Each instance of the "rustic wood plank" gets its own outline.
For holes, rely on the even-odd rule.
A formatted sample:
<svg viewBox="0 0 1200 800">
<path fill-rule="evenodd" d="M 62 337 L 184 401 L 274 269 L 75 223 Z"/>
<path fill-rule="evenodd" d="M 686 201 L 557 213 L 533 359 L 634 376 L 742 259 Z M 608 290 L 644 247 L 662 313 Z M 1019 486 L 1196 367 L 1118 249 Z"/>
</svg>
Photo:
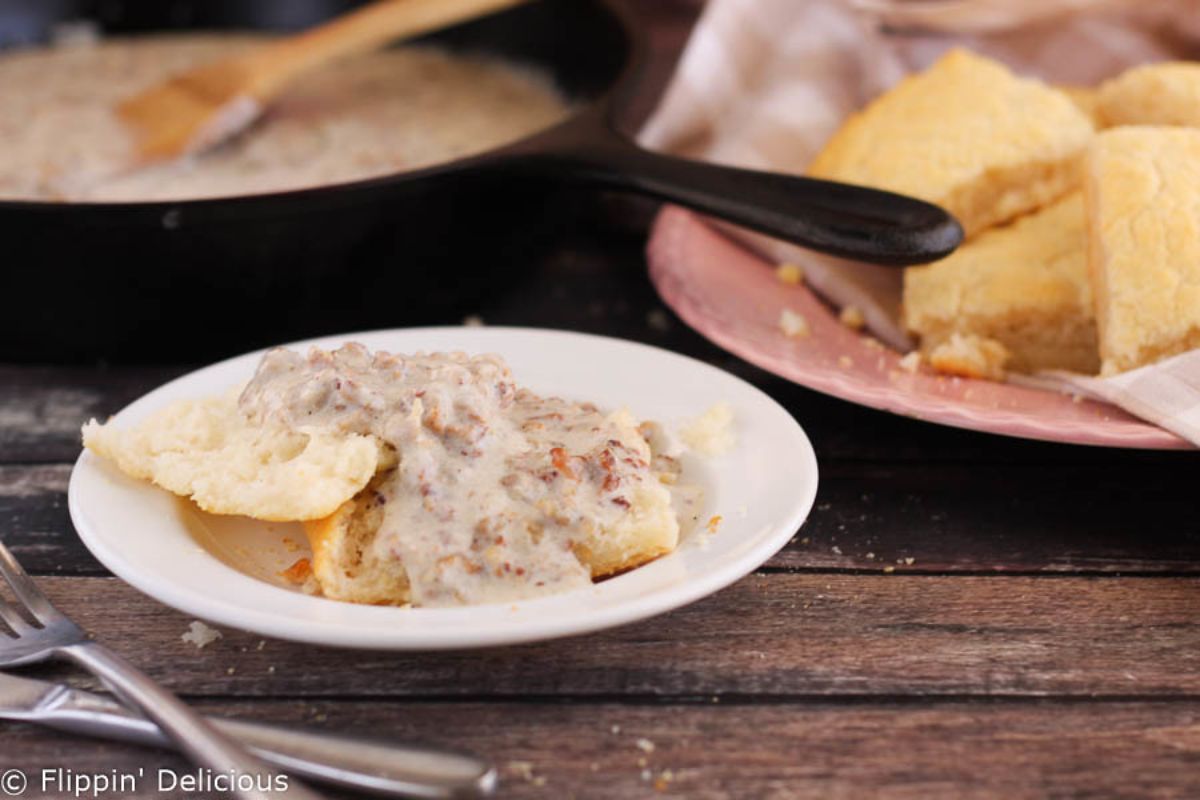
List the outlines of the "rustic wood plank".
<svg viewBox="0 0 1200 800">
<path fill-rule="evenodd" d="M 976 466 L 968 470 L 945 464 L 880 465 L 835 463 L 824 468 L 818 501 L 809 522 L 783 551 L 770 561 L 768 567 L 815 570 L 879 570 L 889 565 L 898 571 L 930 573 L 1043 572 L 1154 574 L 1200 573 L 1200 524 L 1191 521 L 1190 471 L 1159 465 Z M 32 572 L 63 574 L 97 574 L 104 571 L 72 533 L 65 497 L 70 465 L 0 466 L 0 519 L 5 522 L 4 538 Z M 1130 486 L 1140 486 L 1136 503 L 1128 496 Z"/>
<path fill-rule="evenodd" d="M 45 463 L 73 460 L 79 453 L 79 428 L 90 417 L 102 418 L 116 411 L 150 389 L 185 371 L 182 367 L 145 367 L 129 368 L 10 366 L 0 365 L 0 463 L 28 462 Z"/>
<path fill-rule="evenodd" d="M 489 756 L 502 770 L 501 796 L 519 798 L 636 798 L 955 797 L 1188 797 L 1200 793 L 1200 703 L 1122 703 L 1085 705 L 1053 702 L 1002 704 L 952 703 L 927 705 L 667 706 L 399 703 L 228 702 L 203 704 L 204 711 L 332 729 L 384 732 L 398 737 L 465 747 Z M 65 766 L 82 773 L 147 769 L 151 777 L 133 797 L 177 797 L 150 791 L 156 769 L 188 770 L 179 758 L 160 752 L 81 740 L 23 725 L 6 727 L 4 767 L 30 771 Z"/>
<path fill-rule="evenodd" d="M 4 526 L 0 537 L 27 569 L 35 573 L 107 574 L 106 570 L 89 553 L 75 534 L 68 514 L 66 492 L 71 468 L 70 464 L 50 464 L 46 465 L 0 466 L 0 518 Z"/>
<path fill-rule="evenodd" d="M 553 295 L 562 282 L 547 277 L 541 289 L 535 280 L 529 290 L 546 293 L 540 304 L 564 308 L 532 314 L 523 299 L 499 298 L 480 310 L 486 321 L 497 324 L 568 328 L 641 341 L 705 360 L 757 385 L 785 406 L 805 426 L 823 465 L 835 460 L 912 463 L 1055 463 L 1105 465 L 1126 469 L 1145 464 L 1186 469 L 1195 463 L 1193 452 L 1161 453 L 1095 449 L 1024 441 L 947 428 L 860 407 L 807 390 L 769 374 L 715 348 L 665 312 L 654 297 L 639 303 L 624 296 L 590 300 L 582 317 L 578 304 Z M 151 389 L 187 370 L 181 367 L 48 368 L 0 365 L 0 463 L 72 461 L 79 453 L 79 426 L 90 417 L 106 417 Z M 594 266 L 578 269 L 577 281 L 595 273 L 605 263 L 598 260 Z M 582 260 L 577 253 L 570 262 Z"/>
<path fill-rule="evenodd" d="M 112 578 L 42 578 L 42 584 L 63 609 L 168 685 L 190 695 L 445 697 L 517 696 L 637 698 L 739 696 L 765 697 L 1008 696 L 1138 697 L 1200 695 L 1200 621 L 1195 614 L 1199 578 L 1126 579 L 777 574 L 752 576 L 709 599 L 665 616 L 588 637 L 492 650 L 434 654 L 401 654 L 341 651 L 279 642 L 233 631 L 201 651 L 180 640 L 191 618 L 166 609 Z"/>
<path fill-rule="evenodd" d="M 923 572 L 1193 572 L 1200 563 L 1200 522 L 1192 521 L 1191 471 L 1167 462 L 1153 464 L 1097 465 L 978 465 L 967 468 L 949 465 L 882 465 L 834 463 L 823 468 L 819 496 L 811 518 L 792 543 L 771 562 L 772 566 L 811 569 L 878 569 L 889 565 L 898 571 Z"/>
</svg>

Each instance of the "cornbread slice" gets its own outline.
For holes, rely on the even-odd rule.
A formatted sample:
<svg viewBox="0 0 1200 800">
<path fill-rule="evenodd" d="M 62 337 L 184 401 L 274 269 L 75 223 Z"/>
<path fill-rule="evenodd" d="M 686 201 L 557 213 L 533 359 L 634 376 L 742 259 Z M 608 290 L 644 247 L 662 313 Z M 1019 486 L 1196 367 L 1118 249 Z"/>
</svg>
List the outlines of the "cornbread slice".
<svg viewBox="0 0 1200 800">
<path fill-rule="evenodd" d="M 1101 122 L 1106 126 L 1139 125 L 1161 125 L 1200 126 L 1200 63 L 1188 62 L 1164 62 L 1135 67 L 1102 84 L 1098 91 L 1098 111 Z"/>
<path fill-rule="evenodd" d="M 1100 110 L 1100 98 L 1098 88 L 1088 86 L 1066 85 L 1060 85 L 1055 87 L 1062 92 L 1098 127 L 1102 124 Z"/>
<path fill-rule="evenodd" d="M 1089 263 L 1094 288 L 1102 371 L 1105 376 L 1127 370 L 1200 346 L 1200 129 L 1132 126 L 1112 129 L 1098 136 L 1088 162 L 1086 196 L 1089 221 Z"/>
<path fill-rule="evenodd" d="M 1077 187 L 1082 154 L 1094 132 L 1092 121 L 1063 93 L 1036 80 L 1020 78 L 998 63 L 957 48 L 949 52 L 925 72 L 908 78 L 849 119 L 814 160 L 809 171 L 813 176 L 882 188 L 934 202 L 955 214 L 969 236 L 1048 204 Z"/>
<path fill-rule="evenodd" d="M 83 427 L 84 446 L 132 477 L 150 481 L 171 492 L 193 499 L 202 510 L 220 514 L 241 514 L 268 521 L 288 521 L 320 518 L 328 515 L 361 490 L 376 472 L 379 448 L 372 438 L 358 435 L 337 436 L 252 426 L 237 408 L 237 394 L 197 401 L 185 400 L 166 407 L 129 430 L 91 420 Z"/>
<path fill-rule="evenodd" d="M 1042 369 L 1065 369 L 1094 375 L 1099 367 L 1096 327 L 1086 253 L 1087 239 L 1083 193 L 1075 192 L 1053 205 L 1004 227 L 988 230 L 942 261 L 905 270 L 902 314 L 906 327 L 920 337 L 922 351 L 928 356 L 960 334 L 998 342 L 1008 352 L 1007 369 L 1026 373 Z M 929 359 L 938 368 L 937 359 Z"/>
</svg>

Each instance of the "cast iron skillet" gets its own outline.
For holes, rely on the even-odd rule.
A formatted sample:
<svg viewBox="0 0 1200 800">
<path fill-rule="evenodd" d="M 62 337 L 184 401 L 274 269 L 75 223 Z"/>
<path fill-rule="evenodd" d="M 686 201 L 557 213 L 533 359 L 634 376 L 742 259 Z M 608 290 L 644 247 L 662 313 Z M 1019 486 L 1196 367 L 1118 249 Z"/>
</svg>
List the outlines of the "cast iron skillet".
<svg viewBox="0 0 1200 800">
<path fill-rule="evenodd" d="M 336 331 L 452 320 L 485 293 L 511 280 L 561 227 L 577 224 L 580 202 L 562 187 L 577 183 L 659 197 L 833 254 L 897 265 L 933 260 L 951 251 L 962 238 L 957 222 L 935 206 L 894 195 L 800 178 L 749 172 L 663 157 L 640 150 L 614 129 L 623 96 L 636 78 L 639 44 L 619 4 L 602 0 L 544 0 L 429 37 L 450 49 L 492 53 L 547 71 L 579 109 L 565 123 L 512 145 L 428 169 L 336 186 L 229 199 L 128 204 L 65 204 L 0 202 L 0 233 L 5 263 L 0 269 L 0 293 L 7 301 L 0 317 L 0 359 L 202 360 L 282 340 Z M 92 18 L 109 34 L 178 29 L 287 29 L 311 25 L 353 3 L 322 0 L 20 0 L 0 7 L 0 45 L 41 40 L 61 20 Z"/>
</svg>

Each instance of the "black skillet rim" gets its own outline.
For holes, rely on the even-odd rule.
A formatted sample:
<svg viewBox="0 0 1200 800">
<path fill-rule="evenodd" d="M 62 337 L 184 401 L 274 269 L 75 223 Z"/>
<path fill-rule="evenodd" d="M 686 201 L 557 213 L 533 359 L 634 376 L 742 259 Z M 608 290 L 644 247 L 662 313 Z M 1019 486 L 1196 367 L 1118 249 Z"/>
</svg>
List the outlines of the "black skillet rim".
<svg viewBox="0 0 1200 800">
<path fill-rule="evenodd" d="M 256 194 L 191 199 L 109 202 L 63 202 L 32 200 L 0 200 L 0 213 L 77 214 L 142 214 L 152 217 L 168 213 L 207 212 L 228 212 L 253 216 L 258 212 L 274 213 L 282 207 L 292 208 L 314 203 L 327 207 L 331 201 L 355 201 L 365 194 L 453 174 L 472 171 L 517 152 L 528 152 L 535 147 L 538 140 L 577 123 L 581 118 L 598 115 L 610 125 L 623 97 L 637 81 L 646 61 L 647 43 L 636 27 L 634 15 L 625 0 L 594 0 L 597 5 L 613 18 L 626 42 L 627 54 L 624 63 L 606 88 L 582 104 L 562 121 L 548 128 L 541 129 L 504 145 L 466 157 L 422 168 L 347 182 Z"/>
</svg>

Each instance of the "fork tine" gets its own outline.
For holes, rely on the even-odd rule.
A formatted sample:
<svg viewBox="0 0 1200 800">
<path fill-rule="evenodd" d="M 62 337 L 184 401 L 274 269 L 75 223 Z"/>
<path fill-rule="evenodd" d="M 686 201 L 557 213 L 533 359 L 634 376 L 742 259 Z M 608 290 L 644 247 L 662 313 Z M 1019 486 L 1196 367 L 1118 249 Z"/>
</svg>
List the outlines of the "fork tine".
<svg viewBox="0 0 1200 800">
<path fill-rule="evenodd" d="M 42 623 L 46 623 L 61 616 L 16 560 L 4 544 L 0 541 L 0 574 L 9 585 L 16 598 Z"/>
<path fill-rule="evenodd" d="M 24 631 L 33 627 L 19 613 L 14 610 L 8 601 L 0 596 L 0 620 L 7 624 L 13 634 L 19 635 Z M 4 632 L 0 629 L 0 633 Z"/>
</svg>

